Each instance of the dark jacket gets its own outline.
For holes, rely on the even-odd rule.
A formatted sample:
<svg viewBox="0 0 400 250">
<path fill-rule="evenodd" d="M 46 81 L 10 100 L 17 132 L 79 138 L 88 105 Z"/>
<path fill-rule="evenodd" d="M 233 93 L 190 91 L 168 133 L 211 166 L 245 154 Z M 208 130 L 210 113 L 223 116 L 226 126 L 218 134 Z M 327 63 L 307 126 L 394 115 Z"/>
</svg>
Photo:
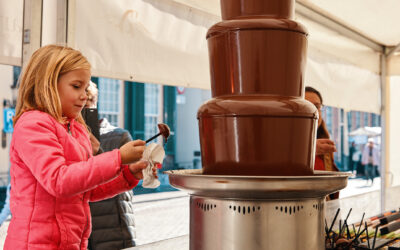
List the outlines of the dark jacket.
<svg viewBox="0 0 400 250">
<path fill-rule="evenodd" d="M 135 246 L 135 240 L 136 236 L 135 225 L 133 214 L 133 194 L 131 190 L 109 199 L 98 202 L 90 203 L 90 207 L 92 216 L 92 232 L 89 239 L 89 249 L 94 250 L 108 250 L 121 249 Z M 100 135 L 100 145 L 104 152 L 119 148 L 126 143 L 132 140 L 132 139 L 128 131 L 120 128 L 116 128 L 110 132 Z"/>
</svg>

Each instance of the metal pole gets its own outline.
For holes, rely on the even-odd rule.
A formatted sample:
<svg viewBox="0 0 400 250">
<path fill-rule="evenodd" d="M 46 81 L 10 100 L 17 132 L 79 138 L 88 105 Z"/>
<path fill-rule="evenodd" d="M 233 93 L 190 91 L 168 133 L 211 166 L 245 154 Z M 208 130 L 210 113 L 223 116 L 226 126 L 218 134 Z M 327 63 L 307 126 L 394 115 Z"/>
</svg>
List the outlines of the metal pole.
<svg viewBox="0 0 400 250">
<path fill-rule="evenodd" d="M 389 143 L 388 130 L 387 130 L 389 123 L 389 115 L 387 105 L 389 101 L 388 95 L 386 78 L 387 56 L 383 53 L 380 58 L 381 78 L 380 80 L 381 84 L 381 126 L 382 130 L 381 141 L 381 196 L 381 202 L 380 206 L 383 213 L 386 209 L 386 189 L 388 177 L 388 169 L 386 165 L 387 159 L 389 159 Z"/>
<path fill-rule="evenodd" d="M 73 47 L 75 46 L 75 20 L 76 0 L 67 0 L 67 4 L 66 9 L 67 7 L 66 22 L 67 22 L 66 29 L 66 41 L 68 46 Z"/>
<path fill-rule="evenodd" d="M 57 29 L 56 38 L 57 44 L 67 45 L 67 33 L 68 13 L 68 0 L 58 0 L 57 3 Z"/>
<path fill-rule="evenodd" d="M 42 41 L 42 22 L 43 4 L 43 0 L 24 0 L 23 23 L 23 33 L 22 56 L 22 62 L 21 64 L 23 68 L 29 60 L 34 51 L 41 47 Z"/>
</svg>

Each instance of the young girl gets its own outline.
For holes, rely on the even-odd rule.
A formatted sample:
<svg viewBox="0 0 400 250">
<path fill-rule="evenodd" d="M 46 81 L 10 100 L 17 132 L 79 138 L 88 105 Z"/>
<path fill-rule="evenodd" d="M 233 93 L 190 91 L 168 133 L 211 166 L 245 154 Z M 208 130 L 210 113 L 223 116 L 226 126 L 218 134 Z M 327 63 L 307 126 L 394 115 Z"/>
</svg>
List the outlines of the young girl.
<svg viewBox="0 0 400 250">
<path fill-rule="evenodd" d="M 147 166 L 147 162 L 137 161 L 142 158 L 145 142 L 140 140 L 130 142 L 118 149 L 93 157 L 88 131 L 80 114 L 87 99 L 87 90 L 91 75 L 89 61 L 78 51 L 65 47 L 50 45 L 41 48 L 33 54 L 21 78 L 10 152 L 11 168 L 11 208 L 12 216 L 5 244 L 5 249 L 87 249 L 87 243 L 91 230 L 90 211 L 88 202 L 101 200 L 133 188 L 142 177 L 141 172 Z"/>
</svg>

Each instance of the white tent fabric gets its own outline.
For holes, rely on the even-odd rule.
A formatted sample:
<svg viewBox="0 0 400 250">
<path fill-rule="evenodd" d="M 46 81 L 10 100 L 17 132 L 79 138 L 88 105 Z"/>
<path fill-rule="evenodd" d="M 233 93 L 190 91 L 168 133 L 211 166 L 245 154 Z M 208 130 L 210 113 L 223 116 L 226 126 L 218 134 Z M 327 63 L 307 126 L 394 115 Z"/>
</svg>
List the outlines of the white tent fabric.
<svg viewBox="0 0 400 250">
<path fill-rule="evenodd" d="M 11 1 L 5 0 L 0 0 L 0 64 L 17 65 L 21 65 L 22 41 L 23 4 L 23 0 L 15 0 Z"/>
<path fill-rule="evenodd" d="M 318 11 L 343 23 L 361 33 L 366 35 L 381 44 L 388 46 L 396 46 L 400 41 L 400 29 L 396 28 L 400 22 L 400 16 L 398 12 L 400 8 L 400 1 L 396 0 L 314 0 L 298 0 L 299 2 L 316 7 Z"/>
<path fill-rule="evenodd" d="M 99 0 L 87 0 L 83 1 L 76 1 L 75 15 L 76 21 L 74 41 L 70 41 L 70 45 L 83 51 L 93 65 L 93 74 L 99 76 L 117 78 L 125 80 L 146 82 L 202 88 L 209 88 L 209 75 L 207 45 L 205 37 L 208 27 L 217 22 L 217 17 L 201 11 L 192 9 L 187 6 L 170 1 L 149 0 L 141 1 L 121 0 L 117 1 Z"/>
<path fill-rule="evenodd" d="M 396 75 L 396 76 L 400 75 L 400 56 L 394 56 L 390 58 L 388 65 L 388 70 L 387 68 L 388 74 L 389 75 Z"/>
<path fill-rule="evenodd" d="M 326 105 L 342 108 L 347 111 L 353 110 L 371 112 L 380 114 L 380 88 L 379 75 L 351 64 L 343 60 L 328 57 L 324 54 L 320 55 L 317 50 L 311 49 L 308 54 L 307 67 L 306 66 L 305 84 L 314 87 L 320 91 Z"/>
</svg>

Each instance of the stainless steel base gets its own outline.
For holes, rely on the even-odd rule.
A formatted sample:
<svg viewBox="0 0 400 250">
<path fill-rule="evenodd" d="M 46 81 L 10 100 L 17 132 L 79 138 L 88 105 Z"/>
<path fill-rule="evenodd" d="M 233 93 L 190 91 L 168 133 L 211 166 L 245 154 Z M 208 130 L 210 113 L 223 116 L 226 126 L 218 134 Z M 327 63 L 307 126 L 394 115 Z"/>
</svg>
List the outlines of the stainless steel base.
<svg viewBox="0 0 400 250">
<path fill-rule="evenodd" d="M 312 250 L 325 249 L 324 242 L 324 206 L 325 202 L 323 198 L 302 200 L 286 201 L 260 200 L 256 201 L 215 199 L 195 196 L 191 196 L 190 203 L 190 249 L 202 250 L 205 249 L 228 249 L 232 250 L 236 249 L 240 250 L 244 249 L 305 250 Z"/>
<path fill-rule="evenodd" d="M 191 194 L 190 205 L 190 250 L 252 249 L 279 250 L 324 250 L 324 208 L 326 195 L 343 188 L 347 185 L 347 173 L 319 172 L 314 176 L 299 176 L 295 177 L 277 176 L 218 176 L 202 175 L 201 170 L 184 170 L 182 171 L 168 171 L 171 185 L 180 189 L 187 191 Z"/>
</svg>

